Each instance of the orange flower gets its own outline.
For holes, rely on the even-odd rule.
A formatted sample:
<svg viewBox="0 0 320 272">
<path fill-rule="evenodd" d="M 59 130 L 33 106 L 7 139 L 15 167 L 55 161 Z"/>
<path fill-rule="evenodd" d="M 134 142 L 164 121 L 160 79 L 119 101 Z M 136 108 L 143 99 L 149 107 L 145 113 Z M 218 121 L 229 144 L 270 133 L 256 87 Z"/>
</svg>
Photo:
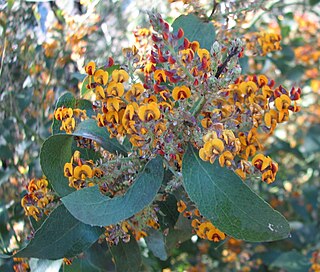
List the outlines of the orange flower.
<svg viewBox="0 0 320 272">
<path fill-rule="evenodd" d="M 74 178 L 76 179 L 85 180 L 87 178 L 92 178 L 93 176 L 93 171 L 89 165 L 83 165 L 81 166 L 76 166 L 74 169 Z"/>
<path fill-rule="evenodd" d="M 253 93 L 257 92 L 258 88 L 256 84 L 252 81 L 247 81 L 249 82 L 244 82 L 240 83 L 239 87 L 239 91 L 240 90 L 242 94 L 246 95 L 250 94 L 249 95 Z"/>
<path fill-rule="evenodd" d="M 99 84 L 104 85 L 108 82 L 108 78 L 109 76 L 108 72 L 104 71 L 101 69 L 97 70 L 94 74 L 94 81 Z"/>
<path fill-rule="evenodd" d="M 94 75 L 96 66 L 94 62 L 92 61 L 91 61 L 85 66 L 85 70 L 87 74 L 91 76 Z"/>
<path fill-rule="evenodd" d="M 232 162 L 234 158 L 234 156 L 230 151 L 226 151 L 222 153 L 219 158 L 219 163 L 221 167 L 225 166 L 225 165 L 229 167 L 232 165 Z"/>
<path fill-rule="evenodd" d="M 177 202 L 177 209 L 179 213 L 181 213 L 185 211 L 187 207 L 184 201 L 181 200 Z"/>
<path fill-rule="evenodd" d="M 121 97 L 124 93 L 124 87 L 122 83 L 118 83 L 113 81 L 108 84 L 107 90 L 107 94 L 111 96 L 117 96 Z"/>
<path fill-rule="evenodd" d="M 159 119 L 161 115 L 158 104 L 154 102 L 151 102 L 151 103 L 139 107 L 138 111 L 138 115 L 141 120 L 141 121 L 145 122 L 146 121 L 157 120 Z"/>
<path fill-rule="evenodd" d="M 179 100 L 183 100 L 189 98 L 191 96 L 191 92 L 189 88 L 186 86 L 178 86 L 174 88 L 172 92 L 172 96 L 175 101 Z"/>
<path fill-rule="evenodd" d="M 129 77 L 128 73 L 124 70 L 120 69 L 122 70 L 114 70 L 112 73 L 112 79 L 114 82 L 121 83 L 128 81 Z"/>
<path fill-rule="evenodd" d="M 155 79 L 157 83 L 166 82 L 166 75 L 164 70 L 156 70 L 154 73 L 154 79 Z"/>
</svg>

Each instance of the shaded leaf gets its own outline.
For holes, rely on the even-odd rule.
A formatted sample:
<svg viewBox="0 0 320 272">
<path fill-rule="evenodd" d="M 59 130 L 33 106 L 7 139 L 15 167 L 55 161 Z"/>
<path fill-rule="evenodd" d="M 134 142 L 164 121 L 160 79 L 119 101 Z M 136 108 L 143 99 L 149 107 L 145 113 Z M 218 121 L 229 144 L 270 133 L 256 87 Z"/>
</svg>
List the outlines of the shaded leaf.
<svg viewBox="0 0 320 272">
<path fill-rule="evenodd" d="M 92 265 L 87 258 L 78 258 L 73 260 L 71 265 L 64 265 L 63 268 L 64 269 L 60 272 L 100 272 L 104 271 L 98 268 Z M 108 272 L 110 272 L 109 270 Z"/>
<path fill-rule="evenodd" d="M 251 190 L 234 172 L 226 168 L 222 168 L 217 161 L 213 164 L 201 160 L 198 155 L 198 150 L 189 145 L 183 159 L 182 169 L 184 186 L 191 200 L 195 203 L 201 214 L 210 220 L 216 227 L 230 236 L 238 239 L 255 242 L 264 241 L 272 241 L 287 238 L 290 230 L 289 225 L 285 218 Z"/>
<path fill-rule="evenodd" d="M 167 201 L 161 201 L 157 202 L 157 204 L 160 210 L 157 214 L 159 221 L 160 226 L 162 230 L 166 229 L 167 228 L 173 228 L 179 216 L 179 213 L 177 209 L 177 201 L 174 195 L 170 194 L 169 194 L 166 200 Z"/>
<path fill-rule="evenodd" d="M 126 219 L 138 212 L 148 205 L 151 204 L 160 188 L 163 178 L 163 169 L 162 160 L 159 156 L 147 163 L 144 169 L 138 176 L 133 184 L 124 195 L 112 198 L 105 196 L 101 194 L 98 186 L 84 188 L 84 189 L 76 191 L 69 195 L 62 198 L 62 202 L 75 218 L 87 224 L 98 226 L 106 226 L 117 223 L 122 220 Z"/>
<path fill-rule="evenodd" d="M 308 272 L 311 265 L 311 264 L 308 258 L 300 253 L 294 250 L 292 251 L 283 253 L 274 260 L 271 264 L 271 268 L 278 267 L 285 270 L 289 272 Z"/>
<path fill-rule="evenodd" d="M 148 232 L 148 236 L 147 236 L 144 238 L 149 250 L 153 253 L 153 255 L 157 257 L 161 260 L 165 261 L 168 257 L 165 246 L 164 237 L 162 233 L 162 232 L 152 229 L 151 228 Z"/>
<path fill-rule="evenodd" d="M 139 246 L 134 238 L 132 238 L 128 243 L 124 243 L 121 239 L 118 244 L 118 245 L 110 247 L 110 250 L 115 262 L 117 272 L 135 272 L 140 271 L 140 270 L 142 263 L 141 254 Z"/>
<path fill-rule="evenodd" d="M 83 224 L 74 218 L 63 205 L 60 205 L 51 213 L 40 228 L 35 233 L 33 238 L 25 248 L 16 253 L 15 257 L 28 257 L 52 260 L 60 259 L 64 257 L 72 257 L 82 252 L 92 245 L 99 237 L 103 233 L 103 229 Z"/>
<path fill-rule="evenodd" d="M 99 243 L 97 242 L 91 246 L 85 253 L 85 255 L 92 266 L 97 268 L 101 270 L 102 271 L 113 271 L 115 270 L 115 266 L 113 262 L 112 261 L 112 257 L 108 247 L 107 243 Z"/>
<path fill-rule="evenodd" d="M 182 28 L 184 31 L 184 36 L 190 40 L 188 41 L 197 41 L 200 43 L 200 47 L 206 49 L 210 52 L 211 47 L 215 40 L 215 29 L 212 22 L 203 22 L 200 18 L 193 14 L 186 15 L 182 15 L 177 18 L 172 25 L 174 31 L 178 31 L 179 28 Z M 182 43 L 183 39 L 179 42 Z"/>
</svg>

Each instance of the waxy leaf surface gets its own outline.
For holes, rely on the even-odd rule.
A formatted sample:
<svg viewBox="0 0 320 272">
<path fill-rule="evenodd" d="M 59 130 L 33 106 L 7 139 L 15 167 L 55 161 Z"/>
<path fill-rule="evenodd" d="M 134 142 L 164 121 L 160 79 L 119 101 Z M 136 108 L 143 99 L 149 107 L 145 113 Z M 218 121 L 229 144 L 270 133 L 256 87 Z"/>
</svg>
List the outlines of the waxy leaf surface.
<svg viewBox="0 0 320 272">
<path fill-rule="evenodd" d="M 173 22 L 172 26 L 175 32 L 181 27 L 184 31 L 184 35 L 190 42 L 194 41 L 198 41 L 200 44 L 200 48 L 204 48 L 210 51 L 211 47 L 215 40 L 215 29 L 212 22 L 206 22 L 201 19 L 193 14 L 181 15 Z M 182 44 L 183 37 L 180 41 Z"/>
<path fill-rule="evenodd" d="M 191 200 L 196 204 L 202 215 L 211 220 L 216 227 L 228 235 L 238 239 L 254 242 L 271 241 L 287 238 L 290 230 L 289 225 L 285 218 L 251 190 L 234 172 L 226 168 L 222 168 L 217 161 L 213 164 L 201 160 L 198 155 L 198 150 L 189 145 L 183 159 L 182 169 L 184 186 Z"/>
<path fill-rule="evenodd" d="M 62 198 L 63 203 L 73 216 L 84 223 L 96 226 L 106 226 L 117 223 L 132 216 L 143 209 L 147 205 L 151 204 L 160 188 L 163 178 L 164 173 L 162 160 L 159 156 L 147 163 L 143 171 L 139 174 L 134 183 L 123 196 L 111 198 L 101 194 L 98 186 L 88 187 L 74 192 Z"/>
<path fill-rule="evenodd" d="M 23 257 L 54 260 L 63 258 L 64 257 L 72 257 L 82 252 L 91 246 L 94 242 L 98 240 L 99 236 L 103 233 L 103 229 L 98 227 L 92 227 L 77 220 L 73 217 L 63 205 L 60 205 L 51 213 L 40 228 L 35 232 L 34 237 L 27 246 L 18 252 L 14 257 Z"/>
</svg>

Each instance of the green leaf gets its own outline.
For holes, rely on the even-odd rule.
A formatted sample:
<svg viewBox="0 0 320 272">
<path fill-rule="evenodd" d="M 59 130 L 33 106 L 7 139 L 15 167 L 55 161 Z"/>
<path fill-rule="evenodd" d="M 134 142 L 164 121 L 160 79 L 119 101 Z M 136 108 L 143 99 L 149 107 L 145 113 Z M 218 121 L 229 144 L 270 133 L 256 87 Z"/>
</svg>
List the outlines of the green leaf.
<svg viewBox="0 0 320 272">
<path fill-rule="evenodd" d="M 177 18 L 172 25 L 174 31 L 178 31 L 179 28 L 182 28 L 184 32 L 184 36 L 190 40 L 188 41 L 197 41 L 200 43 L 200 47 L 209 50 L 211 49 L 211 47 L 215 40 L 215 29 L 212 22 L 203 22 L 200 18 L 193 14 L 186 15 L 182 15 Z M 183 38 L 180 42 L 182 43 Z"/>
<path fill-rule="evenodd" d="M 300 253 L 294 250 L 293 251 L 282 253 L 276 260 L 271 263 L 271 268 L 278 267 L 287 271 L 294 272 L 308 272 L 311 265 L 311 264 L 308 258 Z"/>
<path fill-rule="evenodd" d="M 158 205 L 160 210 L 157 214 L 159 221 L 160 226 L 162 230 L 164 230 L 168 228 L 173 228 L 177 221 L 179 216 L 179 213 L 177 209 L 177 201 L 174 195 L 170 194 L 169 194 L 166 200 L 167 201 L 161 201 L 157 202 Z"/>
<path fill-rule="evenodd" d="M 31 258 L 29 261 L 30 271 L 35 272 L 59 272 L 59 270 L 62 264 L 62 260 L 57 260 L 51 261 L 53 260 L 47 260 Z"/>
<path fill-rule="evenodd" d="M 310 5 L 313 6 L 314 6 L 320 3 L 320 0 L 309 0 Z"/>
<path fill-rule="evenodd" d="M 69 185 L 68 179 L 64 175 L 64 167 L 65 163 L 70 162 L 72 154 L 72 146 L 73 138 L 71 135 L 63 134 L 57 134 L 50 137 L 43 143 L 40 154 L 40 162 L 42 170 L 45 176 L 46 176 L 54 190 L 61 196 L 65 196 L 74 191 Z"/>
<path fill-rule="evenodd" d="M 149 250 L 153 253 L 153 255 L 159 258 L 160 260 L 165 261 L 168 257 L 165 246 L 164 237 L 162 233 L 162 232 L 154 230 L 155 229 L 150 229 L 148 232 L 148 236 L 147 236 L 144 238 Z"/>
<path fill-rule="evenodd" d="M 101 271 L 114 271 L 115 269 L 114 263 L 112 261 L 112 257 L 108 246 L 106 242 L 104 240 L 104 243 L 97 242 L 90 247 L 85 253 L 85 255 L 87 258 L 90 264 L 94 267 L 101 269 Z"/>
<path fill-rule="evenodd" d="M 271 241 L 287 238 L 289 234 L 289 225 L 285 218 L 251 190 L 234 172 L 226 168 L 222 168 L 217 161 L 213 164 L 201 160 L 198 155 L 198 150 L 189 145 L 183 159 L 182 170 L 184 186 L 191 200 L 196 204 L 202 215 L 209 219 L 219 229 L 228 235 L 238 239 L 254 242 Z"/>
<path fill-rule="evenodd" d="M 48 138 L 44 143 L 41 149 L 40 156 L 40 162 L 43 172 L 50 182 L 54 190 L 61 196 L 65 196 L 74 191 L 74 189 L 69 187 L 68 180 L 64 175 L 64 166 L 66 162 L 70 162 L 71 157 L 74 151 L 73 148 L 73 136 L 81 136 L 95 141 L 105 149 L 112 153 L 118 153 L 123 155 L 127 155 L 127 150 L 118 142 L 116 138 L 110 138 L 108 131 L 104 128 L 99 128 L 94 119 L 87 119 L 80 123 L 72 134 L 56 134 Z"/>
<path fill-rule="evenodd" d="M 98 186 L 89 187 L 76 191 L 61 199 L 64 204 L 73 216 L 84 223 L 96 226 L 106 226 L 117 223 L 134 215 L 148 205 L 151 204 L 160 188 L 163 178 L 163 169 L 162 160 L 159 156 L 147 163 L 144 169 L 139 175 L 134 183 L 124 195 L 112 198 L 102 195 L 99 190 Z"/>
<path fill-rule="evenodd" d="M 74 218 L 63 205 L 60 205 L 51 213 L 40 228 L 35 232 L 34 237 L 27 246 L 18 252 L 14 257 L 23 257 L 53 260 L 60 259 L 64 257 L 70 258 L 82 252 L 92 245 L 99 237 L 103 233 L 103 229 L 83 224 Z"/>
<path fill-rule="evenodd" d="M 121 239 L 118 244 L 118 245 L 110 247 L 110 250 L 115 262 L 117 272 L 135 272 L 140 271 L 142 263 L 141 255 L 139 246 L 134 238 L 132 238 L 128 243 L 124 243 Z"/>
<path fill-rule="evenodd" d="M 105 127 L 98 127 L 98 126 L 95 120 L 91 119 L 87 119 L 80 123 L 78 125 L 75 130 L 71 135 L 75 136 L 79 136 L 96 141 L 100 146 L 112 153 L 116 153 L 124 155 L 127 155 L 128 150 L 122 145 L 120 144 L 116 138 L 110 138 L 110 135 Z"/>
<path fill-rule="evenodd" d="M 100 272 L 104 271 L 98 268 L 92 265 L 87 258 L 78 258 L 74 260 L 73 260 L 71 265 L 64 265 L 63 268 L 62 272 Z M 112 269 L 111 271 L 113 271 Z"/>
</svg>

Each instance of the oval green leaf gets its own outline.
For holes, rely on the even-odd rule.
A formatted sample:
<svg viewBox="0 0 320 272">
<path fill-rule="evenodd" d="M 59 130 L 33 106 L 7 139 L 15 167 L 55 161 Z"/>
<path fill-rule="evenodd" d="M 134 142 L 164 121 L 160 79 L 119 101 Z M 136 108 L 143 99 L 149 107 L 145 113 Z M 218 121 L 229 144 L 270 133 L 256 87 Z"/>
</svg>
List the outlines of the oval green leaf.
<svg viewBox="0 0 320 272">
<path fill-rule="evenodd" d="M 82 222 L 88 224 L 95 226 L 106 226 L 117 223 L 134 215 L 148 205 L 151 204 L 160 188 L 162 183 L 164 170 L 161 157 L 158 156 L 147 163 L 143 171 L 139 175 L 134 183 L 123 196 L 110 198 L 101 194 L 99 190 L 98 186 L 88 187 L 74 192 L 62 198 L 63 203 L 73 216 Z"/>
<path fill-rule="evenodd" d="M 40 156 L 40 162 L 43 172 L 50 182 L 54 190 L 61 196 L 65 196 L 74 191 L 74 189 L 68 186 L 68 180 L 64 175 L 63 169 L 66 162 L 69 162 L 74 151 L 73 148 L 73 136 L 81 136 L 95 141 L 105 149 L 112 153 L 116 153 L 124 155 L 127 155 L 127 149 L 118 142 L 116 138 L 110 138 L 108 131 L 104 128 L 98 127 L 95 120 L 91 119 L 87 119 L 80 123 L 79 124 L 73 134 L 56 134 L 48 138 L 44 143 L 41 149 Z"/>
<path fill-rule="evenodd" d="M 53 260 L 60 259 L 64 257 L 70 258 L 82 252 L 91 246 L 94 242 L 98 240 L 99 236 L 103 233 L 103 229 L 96 227 L 92 227 L 77 220 L 73 217 L 63 205 L 60 205 L 51 213 L 40 228 L 35 233 L 34 237 L 27 246 L 18 252 L 14 257 L 23 257 Z"/>
<path fill-rule="evenodd" d="M 116 246 L 109 247 L 114 260 L 116 267 L 116 271 L 119 272 L 134 272 L 141 271 L 142 260 L 139 246 L 137 242 L 133 237 L 128 243 L 124 243 L 121 239 L 119 242 Z"/>
<path fill-rule="evenodd" d="M 211 221 L 218 229 L 235 238 L 252 242 L 263 242 L 283 239 L 288 237 L 290 230 L 289 225 L 285 218 L 251 190 L 234 172 L 226 168 L 222 168 L 217 161 L 213 164 L 201 160 L 198 155 L 198 150 L 189 145 L 183 158 L 182 169 L 184 187 L 190 198 L 196 205 L 202 214 Z"/>
<path fill-rule="evenodd" d="M 184 36 L 190 41 L 198 41 L 201 48 L 204 48 L 210 51 L 211 47 L 215 40 L 215 30 L 214 26 L 212 22 L 203 22 L 200 18 L 193 14 L 186 15 L 181 15 L 173 22 L 172 26 L 175 32 L 181 27 L 184 31 Z M 183 38 L 180 42 L 182 43 Z"/>
</svg>

